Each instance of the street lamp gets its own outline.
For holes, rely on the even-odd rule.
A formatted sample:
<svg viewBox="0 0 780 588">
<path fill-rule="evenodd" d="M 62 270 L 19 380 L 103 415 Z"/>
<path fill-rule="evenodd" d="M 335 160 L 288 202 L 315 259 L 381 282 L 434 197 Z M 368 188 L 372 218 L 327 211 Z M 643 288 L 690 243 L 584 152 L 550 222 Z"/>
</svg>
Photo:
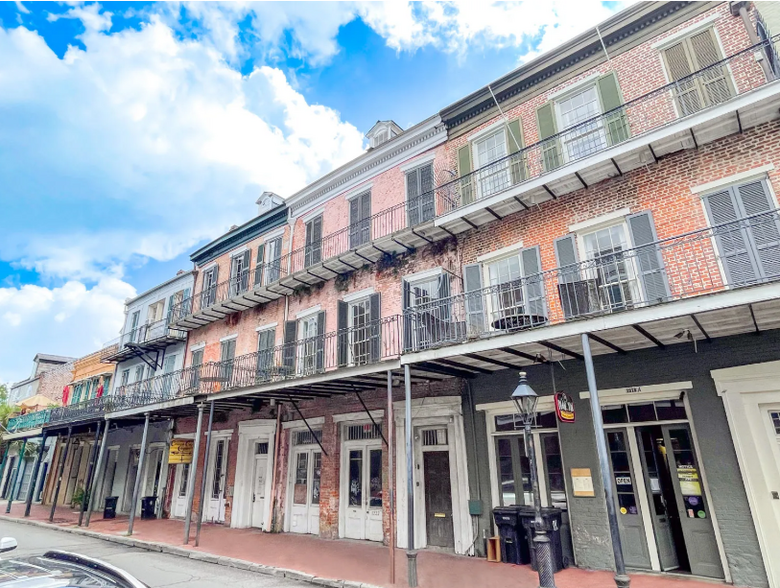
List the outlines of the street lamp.
<svg viewBox="0 0 780 588">
<path fill-rule="evenodd" d="M 525 446 L 529 461 L 529 466 L 531 477 L 535 512 L 534 525 L 535 532 L 533 540 L 540 588 L 555 588 L 551 545 L 541 513 L 541 502 L 537 474 L 536 459 L 531 427 L 535 417 L 538 398 L 536 393 L 527 382 L 526 372 L 519 372 L 519 382 L 512 395 L 512 399 L 516 405 L 519 415 L 524 426 Z"/>
</svg>

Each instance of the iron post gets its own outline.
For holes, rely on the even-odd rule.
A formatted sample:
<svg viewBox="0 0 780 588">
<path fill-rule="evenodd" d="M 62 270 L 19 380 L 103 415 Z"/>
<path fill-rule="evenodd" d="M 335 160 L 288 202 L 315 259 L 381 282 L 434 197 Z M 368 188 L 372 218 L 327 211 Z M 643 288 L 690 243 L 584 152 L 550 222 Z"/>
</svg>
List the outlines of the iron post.
<svg viewBox="0 0 780 588">
<path fill-rule="evenodd" d="M 592 417 L 596 442 L 602 485 L 605 498 L 616 572 L 614 579 L 618 588 L 629 588 L 630 580 L 626 573 L 615 505 L 615 499 L 610 472 L 610 465 L 607 450 L 601 410 L 589 338 L 587 333 L 583 333 L 581 338 L 586 370 Z"/>
<path fill-rule="evenodd" d="M 61 486 L 62 478 L 68 454 L 72 432 L 72 426 L 69 426 L 64 448 L 61 457 L 61 461 L 57 477 L 57 481 L 50 514 L 49 523 L 53 522 L 58 498 Z"/>
<path fill-rule="evenodd" d="M 417 554 L 415 550 L 414 531 L 415 520 L 414 505 L 414 467 L 412 413 L 411 406 L 411 384 L 410 367 L 407 363 L 404 367 L 405 401 L 405 423 L 406 445 L 407 479 L 407 538 L 408 582 L 409 588 L 416 588 L 418 584 L 417 571 Z"/>
<path fill-rule="evenodd" d="M 45 433 L 42 433 L 41 443 L 38 451 L 32 475 L 29 489 L 26 501 L 24 517 L 29 517 L 31 510 L 32 503 L 37 485 L 37 480 L 39 473 L 40 467 L 43 457 L 44 450 L 47 438 Z"/>
<path fill-rule="evenodd" d="M 93 482 L 93 491 L 90 495 L 86 518 L 85 526 L 89 527 L 91 516 L 95 506 L 95 501 L 98 494 L 103 492 L 103 463 L 105 459 L 105 454 L 107 447 L 107 439 L 109 432 L 110 424 L 110 420 L 107 419 L 104 426 L 103 436 L 101 442 L 100 450 L 94 474 L 94 479 L 98 481 L 97 485 Z"/>
<path fill-rule="evenodd" d="M 83 498 L 79 514 L 78 527 L 82 526 L 84 514 L 91 501 L 95 460 L 98 449 L 102 422 L 98 420 L 96 427 L 96 432 L 92 450 L 90 453 L 90 459 L 88 463 L 88 469 L 85 484 L 85 494 Z"/>
<path fill-rule="evenodd" d="M 206 487 L 210 447 L 211 446 L 212 430 L 214 410 L 214 402 L 211 401 L 210 405 L 208 425 L 204 461 L 204 465 L 201 483 L 200 495 L 200 499 L 198 507 L 198 516 L 196 524 L 196 532 L 195 547 L 199 547 L 199 541 L 203 515 L 203 505 Z"/>
<path fill-rule="evenodd" d="M 21 467 L 24 463 L 24 454 L 26 449 L 27 439 L 26 437 L 22 442 L 22 447 L 19 453 L 19 458 L 18 463 L 16 469 L 13 474 L 10 487 L 9 498 L 6 510 L 6 514 L 10 513 L 12 505 L 15 489 L 16 484 Z"/>
<path fill-rule="evenodd" d="M 184 539 L 184 543 L 186 546 L 189 542 L 190 531 L 195 492 L 194 491 L 198 463 L 202 429 L 203 413 L 203 404 L 198 404 L 198 414 L 197 418 L 195 439 L 193 451 L 193 456 L 190 468 L 187 490 L 189 494 L 186 512 Z"/>
<path fill-rule="evenodd" d="M 143 471 L 148 435 L 148 430 L 150 418 L 148 411 L 145 415 L 144 427 L 139 455 L 139 459 L 133 491 L 133 496 L 129 514 L 129 519 L 127 535 L 132 536 L 135 517 L 135 513 L 139 497 L 141 481 Z"/>
</svg>

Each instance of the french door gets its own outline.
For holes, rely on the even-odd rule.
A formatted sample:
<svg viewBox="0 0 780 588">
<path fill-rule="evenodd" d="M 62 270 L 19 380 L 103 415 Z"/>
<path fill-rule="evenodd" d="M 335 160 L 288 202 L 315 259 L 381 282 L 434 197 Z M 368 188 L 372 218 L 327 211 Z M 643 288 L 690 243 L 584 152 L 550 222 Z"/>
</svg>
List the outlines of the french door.
<svg viewBox="0 0 780 588">
<path fill-rule="evenodd" d="M 351 443 L 345 447 L 346 455 L 346 467 L 342 469 L 347 502 L 345 519 L 344 536 L 348 538 L 383 541 L 382 508 L 383 493 L 382 474 L 382 451 L 380 443 L 369 443 L 357 444 Z"/>
<path fill-rule="evenodd" d="M 319 535 L 319 518 L 320 484 L 322 458 L 320 449 L 306 448 L 299 448 L 294 450 L 292 454 L 291 489 L 290 532 Z"/>
<path fill-rule="evenodd" d="M 225 492 L 227 472 L 228 456 L 228 439 L 214 439 L 209 458 L 209 474 L 207 480 L 207 490 L 208 494 L 206 506 L 204 510 L 204 520 L 208 520 L 212 522 L 222 523 L 225 519 Z"/>
<path fill-rule="evenodd" d="M 172 516 L 175 518 L 182 518 L 186 516 L 188 493 L 189 479 L 191 464 L 186 463 L 182 464 L 177 464 L 176 469 L 173 498 L 172 503 Z"/>
</svg>

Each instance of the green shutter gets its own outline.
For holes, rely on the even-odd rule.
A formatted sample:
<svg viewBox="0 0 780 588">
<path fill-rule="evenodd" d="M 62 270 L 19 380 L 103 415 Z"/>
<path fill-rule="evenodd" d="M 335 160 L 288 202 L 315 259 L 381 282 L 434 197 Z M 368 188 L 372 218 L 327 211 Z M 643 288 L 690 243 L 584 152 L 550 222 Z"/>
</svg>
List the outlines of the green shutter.
<svg viewBox="0 0 780 588">
<path fill-rule="evenodd" d="M 510 162 L 512 181 L 513 185 L 519 183 L 527 178 L 526 167 L 526 154 L 519 151 L 523 148 L 523 142 L 520 119 L 515 119 L 508 122 L 507 127 L 508 141 L 510 157 Z"/>
<path fill-rule="evenodd" d="M 471 176 L 468 176 L 472 171 L 471 150 L 471 144 L 469 143 L 458 149 L 458 169 L 460 177 L 467 176 L 459 183 L 460 197 L 458 205 L 463 205 L 471 203 L 474 200 L 473 195 L 473 185 Z"/>
<path fill-rule="evenodd" d="M 540 140 L 543 141 L 555 135 L 557 131 L 555 121 L 552 102 L 548 102 L 538 108 L 536 114 Z M 543 159 L 544 163 L 544 171 L 548 172 L 560 167 L 562 162 L 560 154 L 559 144 L 557 138 L 549 141 L 545 141 L 542 146 Z"/>
<path fill-rule="evenodd" d="M 627 140 L 630 134 L 625 109 L 619 108 L 623 103 L 619 87 L 617 78 L 614 71 L 599 78 L 597 82 L 597 86 L 602 108 L 602 112 L 608 113 L 605 118 L 605 124 L 607 129 L 610 145 L 614 145 Z"/>
</svg>

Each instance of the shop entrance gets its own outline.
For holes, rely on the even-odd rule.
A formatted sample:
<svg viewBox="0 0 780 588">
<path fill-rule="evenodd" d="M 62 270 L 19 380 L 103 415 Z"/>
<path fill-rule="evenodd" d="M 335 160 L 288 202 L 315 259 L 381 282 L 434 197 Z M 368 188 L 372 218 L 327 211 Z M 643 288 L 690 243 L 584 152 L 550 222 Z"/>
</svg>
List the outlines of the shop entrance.
<svg viewBox="0 0 780 588">
<path fill-rule="evenodd" d="M 423 473 L 425 508 L 427 546 L 431 546 L 454 549 L 454 531 L 451 477 L 448 440 L 448 430 L 444 428 L 422 430 Z"/>
<path fill-rule="evenodd" d="M 176 469 L 174 485 L 175 492 L 172 501 L 172 510 L 171 515 L 175 518 L 185 518 L 188 500 L 188 489 L 191 464 L 189 463 L 176 464 Z"/>
<path fill-rule="evenodd" d="M 707 577 L 724 578 L 711 517 L 711 512 L 702 484 L 700 467 L 695 454 L 691 432 L 687 423 L 680 423 L 621 427 L 607 430 L 607 441 L 610 454 L 620 533 L 627 566 L 640 569 L 659 567 L 663 571 L 679 571 Z"/>
<path fill-rule="evenodd" d="M 228 458 L 228 448 L 229 438 L 213 438 L 209 459 L 207 486 L 206 510 L 204 508 L 204 519 L 216 523 L 222 523 L 225 519 L 225 494 Z"/>
<path fill-rule="evenodd" d="M 268 460 L 269 442 L 255 442 L 255 450 L 253 470 L 253 477 L 251 517 L 251 527 L 263 528 L 265 520 L 266 506 L 266 484 L 268 465 Z"/>
<path fill-rule="evenodd" d="M 321 450 L 309 448 L 299 448 L 292 453 L 292 494 L 289 531 L 293 532 L 319 535 L 319 510 L 321 463 Z"/>
</svg>

